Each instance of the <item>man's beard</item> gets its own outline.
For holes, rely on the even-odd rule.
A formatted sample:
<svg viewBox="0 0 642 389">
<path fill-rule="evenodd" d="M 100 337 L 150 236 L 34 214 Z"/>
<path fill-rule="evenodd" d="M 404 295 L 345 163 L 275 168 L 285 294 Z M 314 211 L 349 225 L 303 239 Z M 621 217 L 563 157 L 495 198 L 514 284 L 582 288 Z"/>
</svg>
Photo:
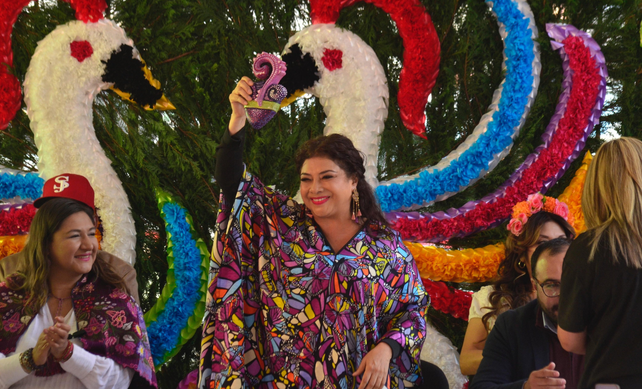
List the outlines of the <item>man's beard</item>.
<svg viewBox="0 0 642 389">
<path fill-rule="evenodd" d="M 559 310 L 559 304 L 555 304 L 554 306 L 549 309 L 541 304 L 540 302 L 540 306 L 542 310 L 552 322 L 556 325 L 557 325 L 558 314 Z"/>
</svg>

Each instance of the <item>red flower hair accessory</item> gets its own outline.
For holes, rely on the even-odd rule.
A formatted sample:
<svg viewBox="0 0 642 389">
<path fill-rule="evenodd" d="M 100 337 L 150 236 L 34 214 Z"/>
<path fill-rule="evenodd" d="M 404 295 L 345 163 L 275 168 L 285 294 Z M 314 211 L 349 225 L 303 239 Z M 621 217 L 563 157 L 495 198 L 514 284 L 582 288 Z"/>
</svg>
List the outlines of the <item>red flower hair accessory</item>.
<svg viewBox="0 0 642 389">
<path fill-rule="evenodd" d="M 507 227 L 510 232 L 516 236 L 520 235 L 524 226 L 532 215 L 543 210 L 544 211 L 558 215 L 571 224 L 573 223 L 573 218 L 569 211 L 567 204 L 552 197 L 544 196 L 540 193 L 536 193 L 528 196 L 527 200 L 517 203 L 513 208 L 512 217 Z"/>
</svg>

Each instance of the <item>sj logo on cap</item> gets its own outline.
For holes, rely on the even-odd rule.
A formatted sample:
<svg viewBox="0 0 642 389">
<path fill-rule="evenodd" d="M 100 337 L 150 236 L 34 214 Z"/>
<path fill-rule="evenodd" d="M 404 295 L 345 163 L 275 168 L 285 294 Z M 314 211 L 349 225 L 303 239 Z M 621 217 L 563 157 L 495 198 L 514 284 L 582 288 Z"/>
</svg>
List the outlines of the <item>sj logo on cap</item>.
<svg viewBox="0 0 642 389">
<path fill-rule="evenodd" d="M 60 185 L 58 186 L 54 185 L 53 188 L 55 193 L 59 193 L 63 191 L 68 187 L 70 186 L 68 180 L 69 182 L 69 176 L 59 176 L 55 178 L 55 182 Z"/>
</svg>

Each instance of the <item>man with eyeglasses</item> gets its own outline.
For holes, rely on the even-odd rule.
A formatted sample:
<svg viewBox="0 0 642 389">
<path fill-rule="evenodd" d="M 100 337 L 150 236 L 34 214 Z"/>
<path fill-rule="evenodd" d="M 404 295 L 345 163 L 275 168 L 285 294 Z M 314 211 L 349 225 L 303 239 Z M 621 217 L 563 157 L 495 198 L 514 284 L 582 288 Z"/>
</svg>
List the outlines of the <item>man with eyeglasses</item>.
<svg viewBox="0 0 642 389">
<path fill-rule="evenodd" d="M 483 352 L 483 359 L 471 385 L 471 389 L 488 389 L 494 388 L 527 389 L 556 388 L 576 389 L 583 369 L 583 356 L 567 352 L 562 347 L 557 336 L 557 320 L 559 308 L 559 299 L 563 260 L 571 241 L 561 238 L 545 242 L 538 246 L 531 258 L 532 276 L 532 284 L 537 294 L 537 299 L 520 308 L 503 313 L 499 316 L 493 329 L 488 336 Z"/>
</svg>

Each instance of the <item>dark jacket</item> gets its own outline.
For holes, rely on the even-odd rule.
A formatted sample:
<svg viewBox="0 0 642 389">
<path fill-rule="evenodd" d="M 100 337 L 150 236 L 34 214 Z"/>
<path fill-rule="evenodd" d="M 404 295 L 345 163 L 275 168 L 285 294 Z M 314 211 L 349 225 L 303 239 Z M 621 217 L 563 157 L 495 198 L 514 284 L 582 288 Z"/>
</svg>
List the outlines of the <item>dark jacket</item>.
<svg viewBox="0 0 642 389">
<path fill-rule="evenodd" d="M 497 389 L 502 388 L 521 389 L 531 372 L 546 367 L 550 361 L 550 345 L 546 329 L 536 326 L 536 315 L 538 311 L 538 300 L 533 300 L 525 306 L 502 313 L 498 318 L 486 341 L 480 366 L 469 389 Z"/>
</svg>

